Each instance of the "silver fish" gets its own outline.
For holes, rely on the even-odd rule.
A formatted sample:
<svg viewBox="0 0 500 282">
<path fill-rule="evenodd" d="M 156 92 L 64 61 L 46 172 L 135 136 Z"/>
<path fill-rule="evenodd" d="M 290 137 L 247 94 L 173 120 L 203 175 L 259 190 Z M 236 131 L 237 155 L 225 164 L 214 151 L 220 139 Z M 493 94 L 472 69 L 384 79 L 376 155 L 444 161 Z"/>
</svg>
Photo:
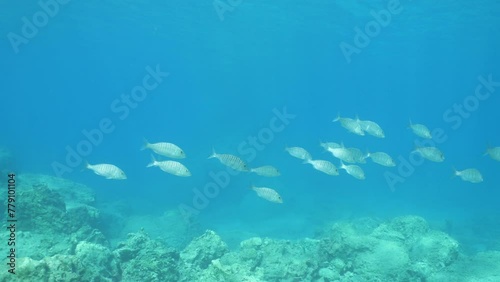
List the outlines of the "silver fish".
<svg viewBox="0 0 500 282">
<path fill-rule="evenodd" d="M 351 147 L 353 148 L 346 148 L 346 149 L 348 153 L 354 161 L 354 162 L 359 163 L 366 163 L 366 156 L 360 149 Z"/>
<path fill-rule="evenodd" d="M 279 170 L 272 166 L 268 165 L 264 166 L 263 166 L 255 168 L 251 168 L 250 171 L 255 173 L 258 175 L 268 177 L 273 177 L 280 176 L 280 174 Z"/>
<path fill-rule="evenodd" d="M 345 162 L 352 163 L 356 163 L 356 159 L 354 157 L 348 149 L 343 147 L 337 148 L 330 147 L 326 149 L 335 157 Z"/>
<path fill-rule="evenodd" d="M 285 149 L 291 156 L 304 160 L 312 159 L 312 157 L 310 153 L 308 151 L 301 147 L 286 147 Z"/>
<path fill-rule="evenodd" d="M 212 158 L 216 158 L 224 165 L 238 171 L 249 171 L 247 164 L 241 159 L 239 157 L 229 154 L 220 154 L 216 153 L 214 149 L 213 150 L 212 155 L 209 156 L 208 159 Z"/>
<path fill-rule="evenodd" d="M 155 143 L 150 143 L 146 140 L 144 138 L 144 144 L 141 150 L 148 149 L 150 149 L 157 154 L 171 158 L 175 158 L 180 159 L 187 157 L 186 156 L 184 152 L 181 148 L 176 145 L 172 143 L 163 142 Z"/>
<path fill-rule="evenodd" d="M 339 175 L 338 170 L 336 166 L 330 162 L 325 160 L 307 160 L 303 163 L 307 163 L 310 164 L 317 170 L 329 175 Z"/>
<path fill-rule="evenodd" d="M 155 156 L 151 156 L 152 160 L 147 166 L 148 167 L 156 166 L 160 168 L 161 170 L 170 174 L 171 174 L 182 177 L 187 177 L 191 176 L 191 174 L 189 170 L 182 164 L 176 161 L 166 160 L 168 161 L 158 161 L 153 157 Z"/>
<path fill-rule="evenodd" d="M 441 162 L 445 160 L 444 155 L 438 148 L 434 147 L 418 147 L 412 152 L 417 152 L 427 159 L 434 162 Z"/>
<path fill-rule="evenodd" d="M 333 142 L 320 142 L 320 146 L 324 148 L 326 150 L 328 150 L 328 148 L 340 148 L 344 147 L 340 144 Z"/>
<path fill-rule="evenodd" d="M 360 167 L 356 165 L 346 165 L 341 162 L 341 164 L 340 168 L 345 170 L 348 174 L 358 179 L 363 180 L 365 179 L 365 175 L 364 172 L 361 167 Z"/>
<path fill-rule="evenodd" d="M 349 118 L 343 118 L 338 115 L 337 118 L 336 118 L 332 121 L 335 122 L 339 121 L 342 127 L 343 127 L 349 131 L 350 132 L 361 136 L 365 135 L 363 130 L 360 125 L 355 119 Z"/>
<path fill-rule="evenodd" d="M 255 191 L 259 197 L 263 198 L 269 201 L 276 203 L 283 203 L 283 201 L 280 195 L 273 189 L 265 187 L 258 187 L 252 186 L 251 189 Z"/>
<path fill-rule="evenodd" d="M 125 174 L 121 169 L 114 165 L 110 164 L 98 164 L 92 165 L 88 163 L 86 163 L 86 168 L 91 170 L 96 174 L 104 177 L 107 179 L 115 179 L 120 180 L 127 179 L 126 175 Z"/>
<path fill-rule="evenodd" d="M 425 125 L 421 124 L 413 124 L 410 119 L 410 123 L 409 127 L 412 129 L 413 133 L 422 138 L 431 139 L 432 139 L 432 136 L 429 130 Z"/>
<path fill-rule="evenodd" d="M 462 180 L 467 181 L 473 183 L 479 183 L 483 181 L 482 175 L 481 174 L 478 170 L 473 168 L 468 168 L 470 169 L 461 170 L 463 171 L 454 170 L 454 174 L 455 176 L 459 176 Z"/>
<path fill-rule="evenodd" d="M 372 121 L 366 120 L 362 120 L 356 119 L 357 121 L 360 125 L 363 131 L 364 131 L 373 136 L 380 138 L 385 138 L 385 136 L 384 132 L 380 126 L 376 123 Z"/>
<path fill-rule="evenodd" d="M 367 156 L 368 157 L 375 163 L 379 164 L 383 166 L 390 167 L 396 166 L 395 162 L 394 161 L 387 153 L 381 152 L 375 152 L 373 153 L 368 153 Z"/>
<path fill-rule="evenodd" d="M 485 155 L 489 155 L 493 160 L 500 161 L 500 147 L 494 147 L 492 148 L 488 148 L 485 154 Z"/>
</svg>

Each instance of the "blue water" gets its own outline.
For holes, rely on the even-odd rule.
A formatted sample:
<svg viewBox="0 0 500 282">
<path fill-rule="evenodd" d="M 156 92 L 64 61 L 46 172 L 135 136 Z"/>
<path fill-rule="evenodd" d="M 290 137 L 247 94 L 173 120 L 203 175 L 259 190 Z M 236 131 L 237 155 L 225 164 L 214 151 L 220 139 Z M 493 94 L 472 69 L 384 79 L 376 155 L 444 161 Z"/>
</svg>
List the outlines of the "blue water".
<svg viewBox="0 0 500 282">
<path fill-rule="evenodd" d="M 0 82 L 2 122 L 1 143 L 14 153 L 16 173 L 42 173 L 62 177 L 86 184 L 94 189 L 100 202 L 125 200 L 137 214 L 159 214 L 183 204 L 193 206 L 194 189 L 201 190 L 212 181 L 209 174 L 226 170 L 217 160 L 207 158 L 214 147 L 218 152 L 239 155 L 252 167 L 270 164 L 279 168 L 282 175 L 276 179 L 241 173 L 233 177 L 195 218 L 205 227 L 215 230 L 228 241 L 244 238 L 246 234 L 279 238 L 301 238 L 313 235 L 323 224 L 339 219 L 366 216 L 385 218 L 409 214 L 421 215 L 438 228 L 450 219 L 458 226 L 484 225 L 486 231 L 470 230 L 474 237 L 461 239 L 471 245 L 482 243 L 486 235 L 499 234 L 500 163 L 482 155 L 488 146 L 500 146 L 499 104 L 500 56 L 500 3 L 492 0 L 474 1 L 402 1 L 388 23 L 363 47 L 346 59 L 341 50 L 342 41 L 355 47 L 356 26 L 363 29 L 375 19 L 369 12 L 387 9 L 389 1 L 316 1 L 244 1 L 219 17 L 211 1 L 193 2 L 169 0 L 144 2 L 72 1 L 59 6 L 59 11 L 25 43 L 12 43 L 12 33 L 22 37 L 23 17 L 31 21 L 41 7 L 36 3 L 1 2 Z M 398 167 L 388 169 L 369 162 L 363 165 L 367 179 L 361 182 L 343 172 L 335 177 L 316 171 L 285 153 L 285 146 L 302 146 L 316 158 L 339 162 L 319 147 L 319 140 L 338 142 L 365 150 L 387 152 L 395 158 L 408 160 L 418 138 L 407 128 L 410 120 L 443 130 L 445 136 L 436 145 L 444 152 L 446 159 L 443 163 L 426 162 L 414 168 L 414 172 L 391 189 L 383 175 L 388 172 L 398 175 Z M 66 162 L 67 146 L 74 149 L 88 138 L 81 132 L 95 130 L 103 119 L 109 119 L 114 130 L 108 133 L 81 158 L 93 163 L 112 163 L 123 169 L 129 178 L 124 181 L 107 180 Z M 179 178 L 147 166 L 151 152 L 139 150 L 144 138 L 152 142 L 173 142 L 185 150 L 187 157 L 183 162 L 192 172 L 193 177 Z M 385 130 L 386 139 L 353 135 L 332 120 L 338 115 L 374 120 Z M 170 73 L 133 108 L 115 100 L 142 84 L 148 67 Z M 266 129 L 275 116 L 274 109 L 287 112 L 295 116 L 259 150 L 241 144 Z M 475 167 L 483 173 L 484 183 L 471 184 L 452 177 L 452 166 L 461 169 Z M 281 206 L 257 197 L 248 187 L 252 184 L 275 188 L 285 201 Z M 483 101 L 473 98 L 481 77 L 498 82 Z M 465 101 L 471 102 L 466 118 L 447 110 Z M 54 168 L 55 162 L 68 167 L 68 172 L 58 173 Z"/>
</svg>

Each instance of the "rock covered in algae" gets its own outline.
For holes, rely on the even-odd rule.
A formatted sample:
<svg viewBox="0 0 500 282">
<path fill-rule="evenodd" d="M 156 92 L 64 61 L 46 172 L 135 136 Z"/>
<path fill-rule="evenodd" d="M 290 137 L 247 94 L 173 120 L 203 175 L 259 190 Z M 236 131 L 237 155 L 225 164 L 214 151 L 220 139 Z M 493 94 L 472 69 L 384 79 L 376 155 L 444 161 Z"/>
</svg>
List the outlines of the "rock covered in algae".
<svg viewBox="0 0 500 282">
<path fill-rule="evenodd" d="M 199 237 L 192 240 L 190 244 L 180 253 L 180 257 L 183 263 L 192 267 L 203 269 L 207 268 L 211 263 L 212 261 L 221 257 L 229 251 L 227 244 L 213 231 L 207 230 L 204 234 Z"/>
<path fill-rule="evenodd" d="M 410 256 L 413 261 L 426 264 L 430 267 L 436 270 L 449 265 L 457 259 L 459 254 L 459 243 L 443 232 L 437 231 L 430 231 L 419 239 L 412 247 L 410 251 Z"/>
<path fill-rule="evenodd" d="M 93 200 L 92 196 L 87 195 L 85 191 L 75 192 L 63 192 L 75 187 L 81 188 L 75 183 L 57 178 L 37 175 L 19 175 L 19 190 L 16 196 L 16 200 L 19 207 L 17 214 L 18 221 L 21 227 L 17 233 L 18 239 L 23 241 L 23 247 L 19 251 L 19 255 L 38 260 L 58 254 L 68 255 L 75 249 L 77 242 L 86 241 L 107 245 L 107 241 L 104 236 L 96 227 L 99 217 L 99 212 L 96 208 L 89 205 Z M 68 207 L 67 201 L 74 201 Z M 61 194 L 65 193 L 66 197 Z"/>
<path fill-rule="evenodd" d="M 80 270 L 81 281 L 94 281 L 95 277 L 107 279 L 110 281 L 114 281 L 118 278 L 120 273 L 119 262 L 113 254 L 108 248 L 98 244 L 83 241 L 78 243 L 75 249 L 75 254 L 73 257 L 80 265 L 84 266 L 85 271 Z"/>
<path fill-rule="evenodd" d="M 380 240 L 375 243 L 370 250 L 364 251 L 357 254 L 353 260 L 353 272 L 363 277 L 368 277 L 377 278 L 382 281 L 386 281 L 390 278 L 393 281 L 400 281 L 405 279 L 406 274 L 405 272 L 401 273 L 400 271 L 407 268 L 410 264 L 410 260 L 406 248 L 401 243 L 392 241 Z"/>
<path fill-rule="evenodd" d="M 308 239 L 301 241 L 277 240 L 255 237 L 241 242 L 239 251 L 227 252 L 224 245 L 218 241 L 218 237 L 215 233 L 209 232 L 204 234 L 209 238 L 208 242 L 217 242 L 216 245 L 219 250 L 218 252 L 211 252 L 210 256 L 211 260 L 206 268 L 192 267 L 182 271 L 183 277 L 182 281 L 246 281 L 250 282 L 265 281 L 271 282 L 276 281 L 311 281 L 315 271 L 318 267 L 315 255 L 317 252 L 317 241 Z M 207 238 L 203 236 L 192 241 L 197 243 L 188 247 L 190 251 L 197 245 L 201 249 L 204 244 L 198 239 L 202 238 L 207 241 Z M 200 257 L 197 255 L 183 258 L 189 261 L 194 257 Z M 198 262 L 193 265 L 200 265 Z"/>
<path fill-rule="evenodd" d="M 500 281 L 500 251 L 491 251 L 487 252 L 481 252 L 469 257 L 462 256 L 453 264 L 439 272 L 430 276 L 426 281 L 431 282 L 467 281 L 468 282 L 495 282 Z"/>
<path fill-rule="evenodd" d="M 238 250 L 230 251 L 226 243 L 214 232 L 209 230 L 192 240 L 179 252 L 162 244 L 181 246 L 190 239 L 177 240 L 174 233 L 163 236 L 162 240 L 153 240 L 144 232 L 133 233 L 112 252 L 109 243 L 99 228 L 107 224 L 98 209 L 92 206 L 93 198 L 85 193 L 75 193 L 62 186 L 78 187 L 68 181 L 58 182 L 48 176 L 41 182 L 33 177 L 23 177 L 20 192 L 25 202 L 25 209 L 19 214 L 27 228 L 18 232 L 18 239 L 23 241 L 23 248 L 19 250 L 18 269 L 20 275 L 14 280 L 0 272 L 0 281 L 169 281 L 184 282 L 201 281 L 205 282 L 216 281 L 254 282 L 303 281 L 331 282 L 336 281 L 431 281 L 498 281 L 498 262 L 500 255 L 495 253 L 484 253 L 471 258 L 459 255 L 458 243 L 445 233 L 431 230 L 425 220 L 416 216 L 397 217 L 387 222 L 367 218 L 332 224 L 319 239 L 283 240 L 255 237 L 242 241 Z M 178 222 L 179 216 L 174 213 L 167 213 L 162 219 L 170 222 L 166 225 L 159 225 L 157 232 L 168 226 L 181 231 L 183 235 L 189 234 L 188 227 Z M 471 270 L 467 275 L 462 272 Z"/>
<path fill-rule="evenodd" d="M 110 250 L 103 246 L 86 242 L 80 242 L 77 247 L 75 253 L 71 255 L 56 255 L 37 260 L 27 257 L 19 258 L 17 262 L 16 275 L 0 273 L 0 281 L 10 281 L 14 282 L 21 281 L 69 281 L 73 282 L 86 281 L 98 281 L 109 282 L 120 281 L 120 271 L 117 260 L 112 254 Z"/>
<path fill-rule="evenodd" d="M 337 271 L 343 278 L 350 277 L 358 277 L 355 279 L 367 280 L 374 279 L 380 281 L 403 281 L 419 277 L 424 279 L 456 260 L 458 255 L 458 243 L 453 239 L 440 231 L 430 231 L 427 223 L 424 219 L 414 216 L 396 218 L 386 223 L 382 223 L 372 229 L 371 233 L 366 232 L 360 233 L 351 223 L 340 223 L 334 224 L 321 241 L 318 256 L 328 270 Z M 328 271 L 323 270 L 322 274 L 329 273 Z"/>
<path fill-rule="evenodd" d="M 17 213 L 19 221 L 23 223 L 23 230 L 28 231 L 51 233 L 66 233 L 69 231 L 66 227 L 68 222 L 65 218 L 66 214 L 66 205 L 61 195 L 55 191 L 51 189 L 46 185 L 41 185 L 35 188 L 21 191 L 16 196 L 19 206 L 22 207 Z"/>
<path fill-rule="evenodd" d="M 179 256 L 178 252 L 169 248 L 157 241 L 150 239 L 146 233 L 142 232 L 137 233 L 129 234 L 128 239 L 124 242 L 120 243 L 114 253 L 118 259 L 122 269 L 122 281 L 149 281 L 153 282 L 168 281 L 179 281 L 179 273 L 177 267 Z"/>
<path fill-rule="evenodd" d="M 282 240 L 273 240 L 266 238 L 261 238 L 255 237 L 242 242 L 240 245 L 239 255 L 241 264 L 245 265 L 250 274 L 252 270 L 257 270 L 263 273 L 260 278 L 266 281 L 285 281 L 285 279 L 302 277 L 305 280 L 310 280 L 314 271 L 318 266 L 317 261 L 315 257 L 318 251 L 318 241 L 309 239 L 305 239 L 300 241 Z"/>
<path fill-rule="evenodd" d="M 62 197 L 68 209 L 73 207 L 75 205 L 93 205 L 95 202 L 95 196 L 93 190 L 88 186 L 65 179 L 41 174 L 21 174 L 17 176 L 18 184 L 18 189 L 21 191 L 36 189 L 43 186 L 47 187 L 52 190 L 59 193 Z"/>
</svg>

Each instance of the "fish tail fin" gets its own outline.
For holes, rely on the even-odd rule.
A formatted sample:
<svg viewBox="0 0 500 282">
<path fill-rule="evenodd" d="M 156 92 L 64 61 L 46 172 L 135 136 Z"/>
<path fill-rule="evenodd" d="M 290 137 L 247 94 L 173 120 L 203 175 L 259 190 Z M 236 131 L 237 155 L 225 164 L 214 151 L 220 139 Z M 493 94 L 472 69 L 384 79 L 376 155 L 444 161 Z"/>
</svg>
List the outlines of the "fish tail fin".
<svg viewBox="0 0 500 282">
<path fill-rule="evenodd" d="M 359 116 L 356 112 L 355 117 L 355 119 L 358 123 L 360 121 Z"/>
<path fill-rule="evenodd" d="M 141 148 L 140 149 L 140 150 L 144 150 L 148 148 L 149 144 L 148 140 L 145 138 L 143 138 L 143 144 Z"/>
<path fill-rule="evenodd" d="M 418 152 L 416 151 L 422 147 L 420 146 L 415 142 L 413 147 L 413 151 L 412 149 L 411 153 Z"/>
<path fill-rule="evenodd" d="M 304 159 L 302 163 L 303 164 L 311 164 L 312 162 L 310 161 L 313 161 L 309 158 L 305 159 Z"/>
<path fill-rule="evenodd" d="M 342 160 L 340 160 L 340 166 L 338 166 L 342 169 L 346 168 L 345 167 L 345 166 Z"/>
<path fill-rule="evenodd" d="M 80 171 L 84 171 L 86 169 L 90 169 L 90 165 L 86 159 L 85 161 L 84 159 L 83 164 L 80 170 Z"/>
<path fill-rule="evenodd" d="M 151 162 L 145 167 L 150 167 L 155 166 L 155 165 L 157 161 L 155 158 L 153 154 L 151 154 Z"/>
<path fill-rule="evenodd" d="M 407 128 L 411 128 L 413 124 L 412 123 L 411 118 L 409 118 L 409 123 L 407 127 Z"/>
<path fill-rule="evenodd" d="M 488 141 L 487 146 L 487 148 L 485 152 L 484 151 L 483 156 L 487 156 L 490 149 L 491 149 L 491 145 Z"/>
<path fill-rule="evenodd" d="M 341 116 L 340 118 L 340 113 L 337 113 L 336 119 L 335 117 L 332 122 L 336 122 L 340 120 Z"/>
<path fill-rule="evenodd" d="M 452 169 L 453 173 L 450 178 L 455 178 L 458 174 L 458 172 L 454 166 L 452 166 Z"/>
<path fill-rule="evenodd" d="M 321 152 L 326 153 L 324 152 L 329 152 L 328 147 L 323 147 L 323 151 Z"/>
<path fill-rule="evenodd" d="M 212 154 L 207 158 L 209 159 L 218 157 L 217 156 L 217 154 L 214 147 L 212 147 Z"/>
<path fill-rule="evenodd" d="M 322 148 L 324 149 L 323 152 L 326 152 L 327 151 L 327 147 L 325 146 L 323 141 L 320 139 L 319 138 L 319 143 Z"/>
<path fill-rule="evenodd" d="M 370 153 L 368 149 L 366 149 L 366 154 L 364 155 L 364 159 L 369 158 L 370 157 Z"/>
</svg>

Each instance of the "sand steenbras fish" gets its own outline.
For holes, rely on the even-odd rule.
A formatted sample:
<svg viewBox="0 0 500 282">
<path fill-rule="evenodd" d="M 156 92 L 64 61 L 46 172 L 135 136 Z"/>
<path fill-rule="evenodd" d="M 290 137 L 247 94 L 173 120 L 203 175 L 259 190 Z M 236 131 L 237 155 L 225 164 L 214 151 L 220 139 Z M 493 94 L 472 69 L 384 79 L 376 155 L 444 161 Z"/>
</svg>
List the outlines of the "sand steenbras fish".
<svg viewBox="0 0 500 282">
<path fill-rule="evenodd" d="M 336 166 L 330 162 L 325 160 L 312 160 L 308 159 L 310 160 L 305 160 L 304 163 L 311 164 L 313 167 L 315 169 L 329 175 L 339 175 L 338 170 Z"/>
<path fill-rule="evenodd" d="M 274 189 L 266 187 L 259 187 L 251 186 L 251 189 L 255 191 L 258 196 L 271 202 L 278 203 L 283 203 L 283 201 L 281 197 Z"/>
<path fill-rule="evenodd" d="M 345 162 L 352 163 L 366 163 L 365 159 L 365 155 L 362 152 L 362 151 L 356 148 L 346 148 L 342 143 L 340 147 L 328 147 L 326 150 L 330 152 L 333 156 Z"/>
<path fill-rule="evenodd" d="M 390 167 L 396 166 L 396 164 L 392 158 L 387 153 L 383 152 L 376 152 L 370 153 L 368 152 L 366 156 L 367 158 L 371 158 L 371 159 L 373 162 L 383 166 Z"/>
<path fill-rule="evenodd" d="M 363 180 L 365 179 L 365 175 L 364 172 L 361 167 L 360 167 L 356 165 L 346 165 L 341 162 L 340 167 L 340 168 L 345 170 L 348 174 L 358 179 Z"/>
<path fill-rule="evenodd" d="M 157 154 L 160 155 L 171 158 L 181 159 L 186 157 L 186 156 L 183 150 L 178 146 L 172 143 L 165 142 L 153 143 L 149 143 L 145 138 L 144 140 L 144 144 L 141 150 L 148 149 L 150 149 Z"/>
<path fill-rule="evenodd" d="M 301 147 L 286 147 L 285 149 L 291 156 L 304 160 L 312 159 L 312 157 L 310 153 L 308 151 Z"/>
<path fill-rule="evenodd" d="M 413 124 L 410 119 L 410 124 L 409 126 L 413 133 L 422 138 L 431 139 L 432 139 L 432 136 L 429 130 L 425 125 L 421 124 Z"/>
<path fill-rule="evenodd" d="M 354 119 L 350 118 L 342 117 L 339 115 L 332 121 L 335 122 L 339 121 L 342 127 L 343 127 L 349 131 L 350 132 L 361 136 L 365 135 L 363 130 L 359 123 Z"/>
<path fill-rule="evenodd" d="M 380 126 L 376 123 L 372 121 L 368 120 L 361 120 L 358 118 L 356 118 L 356 120 L 360 126 L 362 130 L 370 135 L 380 138 L 385 138 L 385 136 L 384 132 Z"/>
<path fill-rule="evenodd" d="M 127 178 L 125 174 L 121 169 L 114 165 L 110 164 L 99 164 L 91 165 L 93 164 L 86 163 L 86 168 L 91 170 L 96 174 L 104 177 L 107 179 L 113 179 L 120 180 L 127 179 Z"/>
<path fill-rule="evenodd" d="M 187 177 L 191 176 L 191 172 L 182 164 L 176 161 L 166 160 L 168 161 L 157 161 L 152 154 L 151 158 L 151 162 L 146 166 L 149 167 L 156 166 L 160 168 L 161 170 L 170 174 L 182 177 Z"/>
<path fill-rule="evenodd" d="M 364 154 L 361 150 L 357 148 L 352 147 L 350 148 L 346 148 L 352 159 L 357 163 L 366 163 L 366 154 Z"/>
<path fill-rule="evenodd" d="M 479 183 L 483 181 L 483 178 L 481 174 L 477 169 L 473 168 L 470 168 L 459 171 L 454 169 L 454 174 L 455 176 L 459 176 L 463 181 L 467 181 L 473 183 Z"/>
<path fill-rule="evenodd" d="M 489 155 L 493 160 L 500 161 L 500 147 L 489 147 L 484 155 Z"/>
<path fill-rule="evenodd" d="M 424 158 L 434 162 L 441 162 L 445 159 L 444 155 L 438 148 L 429 146 L 430 147 L 418 147 L 412 152 L 417 152 L 424 157 Z"/>
<path fill-rule="evenodd" d="M 328 148 L 340 148 L 344 147 L 340 144 L 335 142 L 320 142 L 320 146 L 324 148 L 326 150 L 328 150 Z"/>
<path fill-rule="evenodd" d="M 215 158 L 219 160 L 222 164 L 234 170 L 239 171 L 249 171 L 247 164 L 244 161 L 238 157 L 234 155 L 228 154 L 220 154 L 216 153 L 215 149 L 213 149 L 212 153 L 208 158 L 208 159 Z"/>
<path fill-rule="evenodd" d="M 264 166 L 263 166 L 255 168 L 251 168 L 250 171 L 257 174 L 258 175 L 268 177 L 275 177 L 280 176 L 280 173 L 278 169 L 270 165 L 266 165 Z"/>
</svg>

